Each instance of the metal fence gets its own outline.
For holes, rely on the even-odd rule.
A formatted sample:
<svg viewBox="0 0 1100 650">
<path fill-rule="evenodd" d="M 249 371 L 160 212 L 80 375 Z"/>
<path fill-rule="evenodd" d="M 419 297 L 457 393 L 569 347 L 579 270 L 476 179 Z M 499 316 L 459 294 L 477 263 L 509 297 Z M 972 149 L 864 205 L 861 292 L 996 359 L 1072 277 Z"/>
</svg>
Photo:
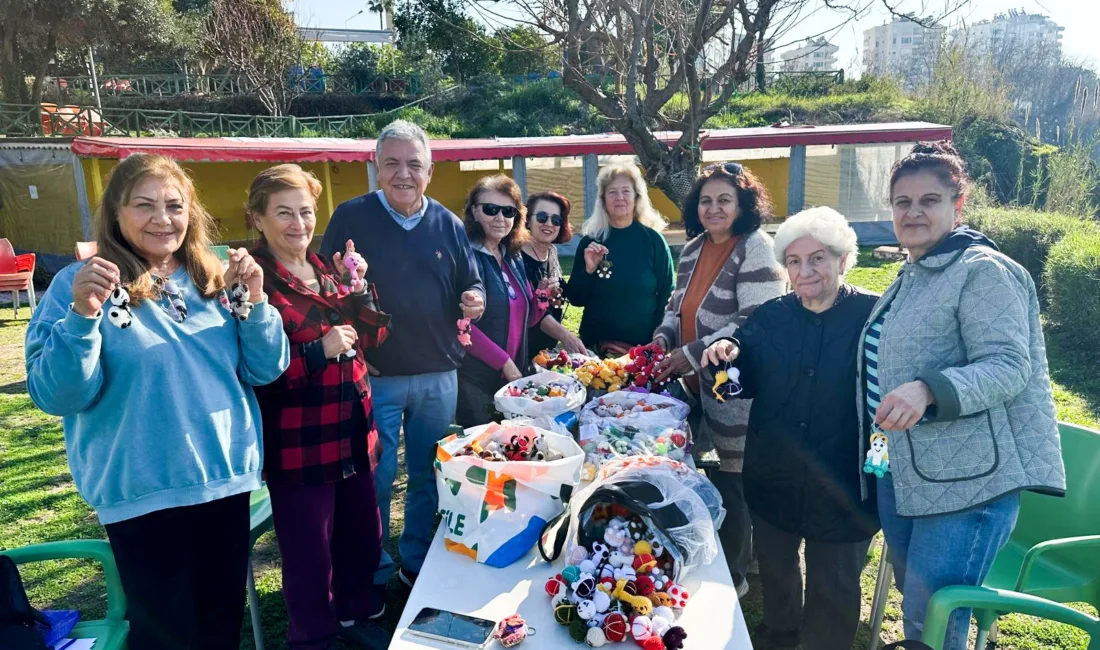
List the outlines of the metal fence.
<svg viewBox="0 0 1100 650">
<path fill-rule="evenodd" d="M 117 96 L 166 97 L 188 94 L 222 97 L 252 93 L 252 87 L 240 75 L 220 74 L 201 75 L 170 73 L 151 74 L 117 74 L 100 76 L 98 80 L 100 95 Z M 352 75 L 333 75 L 321 73 L 304 72 L 296 75 L 288 74 L 287 83 L 303 93 L 366 94 L 418 94 L 421 86 L 418 76 L 404 77 Z M 95 81 L 91 76 L 75 75 L 63 75 L 51 81 L 51 89 L 60 86 L 61 91 L 79 91 L 91 94 L 95 92 Z"/>
<path fill-rule="evenodd" d="M 57 107 L 51 108 L 35 105 L 0 104 L 0 134 L 12 137 L 62 136 L 109 136 L 132 137 L 151 136 L 174 137 L 355 137 L 374 124 L 370 115 L 352 115 L 311 117 L 243 115 L 118 108 Z"/>
</svg>

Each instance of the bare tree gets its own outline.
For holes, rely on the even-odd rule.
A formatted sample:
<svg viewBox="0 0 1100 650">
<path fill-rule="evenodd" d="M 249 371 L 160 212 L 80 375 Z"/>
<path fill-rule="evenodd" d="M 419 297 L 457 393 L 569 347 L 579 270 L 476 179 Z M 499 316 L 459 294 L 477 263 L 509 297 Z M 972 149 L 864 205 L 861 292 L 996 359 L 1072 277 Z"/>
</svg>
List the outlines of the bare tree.
<svg viewBox="0 0 1100 650">
<path fill-rule="evenodd" d="M 564 48 L 563 83 L 602 114 L 631 145 L 645 170 L 647 181 L 680 205 L 699 171 L 704 124 L 725 108 L 736 89 L 757 73 L 758 60 L 764 53 L 790 44 L 783 38 L 818 10 L 836 13 L 839 22 L 821 35 L 835 31 L 864 14 L 880 0 L 513 0 L 510 4 L 520 7 L 529 23 L 538 27 Z M 892 13 L 901 0 L 881 0 Z M 948 13 L 965 4 L 965 0 L 944 6 Z M 596 61 L 585 56 L 594 52 L 602 54 Z M 680 132 L 671 139 L 663 131 Z"/>
<path fill-rule="evenodd" d="M 244 78 L 250 91 L 254 92 L 271 115 L 284 115 L 288 110 L 291 100 L 303 91 L 302 80 L 295 78 L 293 71 L 299 68 L 304 45 L 298 35 L 292 17 L 283 10 L 279 0 L 214 0 L 207 18 L 204 48 L 211 58 L 219 61 Z"/>
</svg>

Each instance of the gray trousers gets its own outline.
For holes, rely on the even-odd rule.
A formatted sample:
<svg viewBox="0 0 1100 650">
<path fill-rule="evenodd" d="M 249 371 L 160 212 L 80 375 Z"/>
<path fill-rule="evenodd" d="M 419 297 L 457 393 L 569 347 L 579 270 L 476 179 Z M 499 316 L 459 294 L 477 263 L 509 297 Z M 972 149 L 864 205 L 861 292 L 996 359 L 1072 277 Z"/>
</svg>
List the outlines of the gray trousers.
<svg viewBox="0 0 1100 650">
<path fill-rule="evenodd" d="M 767 627 L 778 632 L 800 632 L 803 650 L 851 650 L 860 617 L 861 606 L 860 575 L 865 564 L 870 541 L 832 543 L 805 541 L 806 576 L 804 589 L 799 556 L 801 537 L 775 528 L 753 514 L 753 540 L 757 553 L 763 592 L 764 622 Z"/>
</svg>

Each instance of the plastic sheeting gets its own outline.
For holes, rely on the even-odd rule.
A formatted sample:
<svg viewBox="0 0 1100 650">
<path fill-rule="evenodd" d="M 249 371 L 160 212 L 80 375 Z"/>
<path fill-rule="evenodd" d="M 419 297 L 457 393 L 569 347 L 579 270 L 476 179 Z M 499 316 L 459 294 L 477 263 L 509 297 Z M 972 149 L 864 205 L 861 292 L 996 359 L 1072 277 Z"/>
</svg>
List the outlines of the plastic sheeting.
<svg viewBox="0 0 1100 650">
<path fill-rule="evenodd" d="M 71 257 L 75 242 L 83 239 L 81 222 L 82 200 L 74 179 L 73 156 L 67 149 L 22 149 L 11 147 L 0 147 L 0 236 L 8 238 L 15 249 L 31 251 L 40 254 L 41 264 L 55 255 Z"/>
</svg>

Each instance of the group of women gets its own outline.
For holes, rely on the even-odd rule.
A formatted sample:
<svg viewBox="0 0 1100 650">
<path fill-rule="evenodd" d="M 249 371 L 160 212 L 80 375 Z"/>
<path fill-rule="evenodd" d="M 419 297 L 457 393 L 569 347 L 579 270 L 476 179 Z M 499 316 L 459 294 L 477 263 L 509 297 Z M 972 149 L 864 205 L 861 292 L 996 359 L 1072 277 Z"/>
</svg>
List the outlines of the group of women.
<svg viewBox="0 0 1100 650">
<path fill-rule="evenodd" d="M 635 165 L 606 166 L 598 176 L 599 201 L 584 226 L 571 276 L 564 278 L 556 247 L 572 238 L 569 199 L 549 191 L 526 198 L 508 176 L 483 177 L 470 192 L 462 216 L 484 288 L 484 313 L 469 325 L 467 353 L 458 372 L 457 424 L 470 427 L 490 420 L 493 393 L 528 373 L 535 351 L 557 344 L 573 352 L 621 355 L 634 345 L 654 343 L 667 352 L 659 372 L 692 408 L 695 452 L 717 451 L 721 466 L 711 474 L 729 511 L 719 535 L 740 594 L 754 546 L 764 597 L 764 623 L 753 635 L 758 647 L 850 648 L 860 615 L 860 580 L 870 538 L 883 529 L 902 594 L 906 637 L 918 639 L 929 596 L 944 585 L 980 583 L 1013 527 L 1022 489 L 1059 493 L 1065 486 L 1034 284 L 1025 270 L 961 222 L 968 184 L 961 160 L 949 143 L 925 143 L 895 165 L 889 182 L 895 232 L 910 254 L 895 281 L 881 298 L 844 282 L 858 255 L 855 234 L 842 216 L 827 207 L 810 209 L 784 220 L 773 241 L 760 227 L 772 216 L 768 193 L 751 171 L 735 162 L 706 166 L 685 202 L 683 221 L 690 237 L 675 268 L 641 174 Z M 372 473 L 380 448 L 373 421 L 367 348 L 384 345 L 391 322 L 351 242 L 330 260 L 311 253 L 320 183 L 296 165 L 281 165 L 261 172 L 248 191 L 247 218 L 261 236 L 254 250 L 231 250 L 227 270 L 209 251 L 214 225 L 185 172 L 172 160 L 138 153 L 122 161 L 109 180 L 96 221 L 100 255 L 58 274 L 27 331 L 28 390 L 40 408 L 62 416 L 74 480 L 107 529 L 129 600 L 132 648 L 236 648 L 248 550 L 248 493 L 266 479 L 271 489 L 293 648 L 326 648 L 335 636 L 371 646 L 368 621 L 378 611 L 371 581 L 381 553 L 382 533 Z M 720 401 L 711 389 L 717 369 L 738 369 L 741 399 Z M 970 613 L 956 612 L 945 648 L 964 649 Z M 563 326 L 563 301 L 584 308 L 578 338 Z M 805 542 L 805 588 L 798 563 Z"/>
</svg>

